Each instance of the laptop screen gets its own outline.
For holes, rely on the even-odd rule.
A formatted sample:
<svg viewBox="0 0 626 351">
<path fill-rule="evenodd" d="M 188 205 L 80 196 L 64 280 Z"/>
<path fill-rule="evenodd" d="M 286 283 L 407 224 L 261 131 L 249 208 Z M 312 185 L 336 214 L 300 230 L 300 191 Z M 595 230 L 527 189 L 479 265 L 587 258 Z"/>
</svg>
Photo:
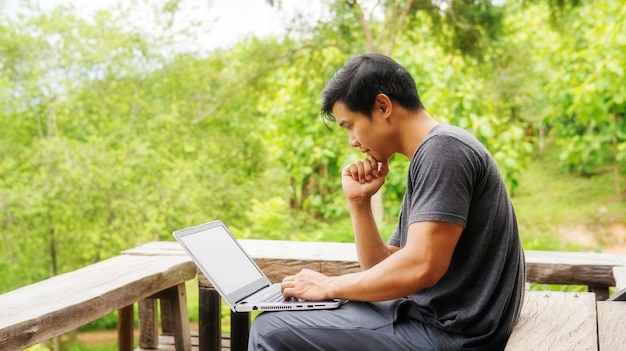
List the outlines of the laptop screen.
<svg viewBox="0 0 626 351">
<path fill-rule="evenodd" d="M 218 290 L 224 295 L 230 295 L 243 289 L 248 290 L 248 286 L 252 283 L 264 279 L 264 275 L 245 253 L 234 238 L 221 223 L 212 222 L 207 224 L 186 229 L 176 234 L 178 239 L 192 256 L 202 271 Z"/>
</svg>

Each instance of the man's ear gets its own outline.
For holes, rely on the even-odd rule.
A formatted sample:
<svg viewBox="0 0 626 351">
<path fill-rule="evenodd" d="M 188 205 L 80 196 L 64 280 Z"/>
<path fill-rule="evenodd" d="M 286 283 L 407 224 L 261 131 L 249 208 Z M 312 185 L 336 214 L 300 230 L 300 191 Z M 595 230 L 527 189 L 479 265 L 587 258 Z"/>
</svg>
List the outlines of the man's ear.
<svg viewBox="0 0 626 351">
<path fill-rule="evenodd" d="M 393 105 L 391 100 L 390 99 L 386 94 L 381 93 L 376 96 L 376 98 L 374 108 L 374 112 L 382 114 L 382 116 L 386 118 L 391 115 L 393 109 Z"/>
</svg>

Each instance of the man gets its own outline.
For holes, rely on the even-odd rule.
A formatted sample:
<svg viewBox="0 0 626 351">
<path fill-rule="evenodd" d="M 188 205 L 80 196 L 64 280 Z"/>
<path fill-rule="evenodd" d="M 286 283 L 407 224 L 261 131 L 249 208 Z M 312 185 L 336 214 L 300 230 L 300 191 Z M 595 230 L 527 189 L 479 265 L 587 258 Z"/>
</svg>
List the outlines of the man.
<svg viewBox="0 0 626 351">
<path fill-rule="evenodd" d="M 285 278 L 282 283 L 284 296 L 316 300 L 337 298 L 351 301 L 336 310 L 264 313 L 258 316 L 251 330 L 248 350 L 500 350 L 504 348 L 521 309 L 524 291 L 524 256 L 519 237 L 515 214 L 497 165 L 486 149 L 472 136 L 460 128 L 439 124 L 430 117 L 423 107 L 413 79 L 403 67 L 388 57 L 376 53 L 353 57 L 329 82 L 323 91 L 322 113 L 347 131 L 352 145 L 368 156 L 345 167 L 342 172 L 342 183 L 352 220 L 356 247 L 362 272 L 331 277 L 309 270 Z M 380 236 L 372 214 L 370 199 L 382 186 L 389 172 L 388 161 L 397 152 L 410 160 L 407 186 L 397 227 L 386 244 Z"/>
</svg>

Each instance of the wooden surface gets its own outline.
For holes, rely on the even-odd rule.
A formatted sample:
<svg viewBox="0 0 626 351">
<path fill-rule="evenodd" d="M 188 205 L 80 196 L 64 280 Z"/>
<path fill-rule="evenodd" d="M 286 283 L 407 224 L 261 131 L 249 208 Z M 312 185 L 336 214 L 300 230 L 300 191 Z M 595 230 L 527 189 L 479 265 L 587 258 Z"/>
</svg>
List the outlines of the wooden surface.
<svg viewBox="0 0 626 351">
<path fill-rule="evenodd" d="M 572 350 L 598 350 L 598 338 L 596 316 L 596 303 L 594 293 L 573 293 L 528 291 L 526 295 L 521 317 L 518 323 L 515 327 L 505 350 L 510 351 L 526 351 L 531 350 L 535 351 Z"/>
<path fill-rule="evenodd" d="M 305 267 L 324 272 L 330 275 L 358 271 L 359 269 L 354 243 L 312 242 L 305 242 L 270 240 L 239 240 L 242 246 L 265 272 L 273 282 L 280 281 L 285 275 L 292 274 Z M 613 267 L 626 266 L 626 257 L 612 254 L 591 253 L 583 252 L 562 252 L 526 250 L 527 282 L 550 284 L 576 284 L 594 286 L 615 286 L 616 282 L 613 273 Z M 187 255 L 176 241 L 171 242 L 152 242 L 123 252 L 132 255 Z"/>
<path fill-rule="evenodd" d="M 526 266 L 527 282 L 533 282 L 551 284 L 573 284 L 607 286 L 615 286 L 613 271 L 613 266 L 626 266 L 626 257 L 612 254 L 608 254 L 581 252 L 570 252 L 540 251 L 526 250 Z"/>
<path fill-rule="evenodd" d="M 196 275 L 196 266 L 184 256 L 154 257 L 123 255 L 99 262 L 81 269 L 61 275 L 0 295 L 0 343 L 2 350 L 15 350 L 22 349 L 73 330 L 85 324 L 103 317 L 112 312 L 126 307 L 143 298 L 190 279 Z"/>
<path fill-rule="evenodd" d="M 191 349 L 189 318 L 187 307 L 187 303 L 185 283 L 184 282 L 176 286 L 152 295 L 160 299 L 162 330 L 165 333 L 173 335 L 175 340 L 175 349 L 181 351 L 187 351 Z"/>
<path fill-rule="evenodd" d="M 598 301 L 597 306 L 599 349 L 605 351 L 609 351 L 613 350 L 617 351 L 626 349 L 626 301 Z"/>
</svg>

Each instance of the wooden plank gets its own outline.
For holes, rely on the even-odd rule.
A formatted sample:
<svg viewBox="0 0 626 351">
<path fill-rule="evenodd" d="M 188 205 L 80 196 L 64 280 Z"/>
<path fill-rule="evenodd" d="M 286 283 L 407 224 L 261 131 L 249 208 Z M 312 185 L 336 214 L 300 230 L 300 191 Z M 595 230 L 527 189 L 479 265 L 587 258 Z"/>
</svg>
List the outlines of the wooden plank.
<svg viewBox="0 0 626 351">
<path fill-rule="evenodd" d="M 134 306 L 135 305 L 131 304 L 119 310 L 118 310 L 117 343 L 119 351 L 132 351 L 134 342 L 134 327 L 133 323 L 134 311 Z"/>
<path fill-rule="evenodd" d="M 156 298 L 146 298 L 138 302 L 139 326 L 140 331 L 139 336 L 139 346 L 142 348 L 156 348 L 158 345 L 158 323 L 157 300 Z"/>
<path fill-rule="evenodd" d="M 249 338 L 250 320 L 250 313 L 237 313 L 231 312 L 231 340 L 230 347 L 232 351 L 246 351 Z"/>
<path fill-rule="evenodd" d="M 528 282 L 532 282 L 550 284 L 574 284 L 609 287 L 615 285 L 612 268 L 623 264 L 622 258 L 617 255 L 586 252 L 564 252 L 546 251 L 526 250 L 526 277 Z"/>
<path fill-rule="evenodd" d="M 177 285 L 159 293 L 156 296 L 160 298 L 162 310 L 162 322 L 163 320 L 163 316 L 170 316 L 169 327 L 175 341 L 175 347 L 176 351 L 187 351 L 191 350 L 191 345 L 189 321 L 187 306 L 185 282 Z"/>
<path fill-rule="evenodd" d="M 221 300 L 217 291 L 211 288 L 203 286 L 199 286 L 199 331 L 200 335 L 199 339 L 200 347 L 200 351 L 220 351 L 221 335 Z"/>
<path fill-rule="evenodd" d="M 130 249 L 124 250 L 120 253 L 123 255 L 151 256 L 185 256 L 186 252 L 182 248 L 176 241 L 152 241 Z"/>
<path fill-rule="evenodd" d="M 515 327 L 506 347 L 506 351 L 513 351 L 517 350 L 524 351 L 531 350 L 535 351 L 574 350 L 597 350 L 598 341 L 596 319 L 596 304 L 594 293 L 574 293 L 527 291 L 520 319 Z"/>
<path fill-rule="evenodd" d="M 626 344 L 626 301 L 613 301 L 609 302 L 605 301 L 600 301 L 597 303 L 598 325 L 599 350 L 623 350 Z"/>
<path fill-rule="evenodd" d="M 188 258 L 180 256 L 160 257 L 153 257 L 122 255 L 67 273 L 0 295 L 0 344 L 5 349 L 16 350 L 25 348 L 73 330 L 92 321 L 99 319 L 116 310 L 121 309 L 159 291 L 193 278 L 196 273 L 196 267 Z"/>
</svg>

